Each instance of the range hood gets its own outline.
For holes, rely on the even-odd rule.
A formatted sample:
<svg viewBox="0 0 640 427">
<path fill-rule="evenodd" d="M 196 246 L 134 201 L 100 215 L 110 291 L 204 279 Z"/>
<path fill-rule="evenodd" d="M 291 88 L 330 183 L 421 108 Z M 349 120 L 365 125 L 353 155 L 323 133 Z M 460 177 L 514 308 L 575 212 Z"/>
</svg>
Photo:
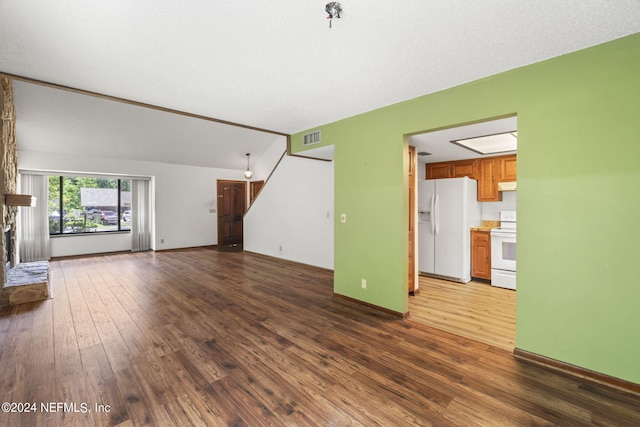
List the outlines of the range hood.
<svg viewBox="0 0 640 427">
<path fill-rule="evenodd" d="M 498 190 L 501 191 L 516 191 L 516 186 L 517 186 L 515 181 L 511 181 L 513 182 L 502 182 L 498 183 Z"/>
</svg>

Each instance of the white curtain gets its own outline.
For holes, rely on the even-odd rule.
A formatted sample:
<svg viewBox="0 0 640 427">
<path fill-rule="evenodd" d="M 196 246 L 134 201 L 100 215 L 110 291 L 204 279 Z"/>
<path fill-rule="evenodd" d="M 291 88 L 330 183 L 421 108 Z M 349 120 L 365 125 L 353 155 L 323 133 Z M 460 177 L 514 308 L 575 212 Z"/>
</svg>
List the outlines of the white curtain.
<svg viewBox="0 0 640 427">
<path fill-rule="evenodd" d="M 20 262 L 30 262 L 50 259 L 51 255 L 49 233 L 48 208 L 48 176 L 40 175 L 21 174 L 20 179 L 20 193 L 34 196 L 37 198 L 35 207 L 19 207 L 19 222 L 17 225 L 19 256 Z"/>
<path fill-rule="evenodd" d="M 151 246 L 150 203 L 150 180 L 144 180 L 132 179 L 132 224 L 131 228 L 132 240 L 132 251 L 142 251 L 149 250 Z"/>
</svg>

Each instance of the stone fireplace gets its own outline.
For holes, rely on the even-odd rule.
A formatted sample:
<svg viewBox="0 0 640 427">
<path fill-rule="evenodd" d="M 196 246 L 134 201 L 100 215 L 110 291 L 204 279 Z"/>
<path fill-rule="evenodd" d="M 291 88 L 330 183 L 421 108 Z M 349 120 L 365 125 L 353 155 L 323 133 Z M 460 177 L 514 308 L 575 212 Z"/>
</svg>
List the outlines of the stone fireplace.
<svg viewBox="0 0 640 427">
<path fill-rule="evenodd" d="M 0 160 L 2 164 L 2 170 L 0 174 L 0 186 L 2 190 L 2 196 L 5 194 L 15 194 L 17 189 L 17 149 L 15 135 L 15 115 L 13 103 L 13 93 L 11 80 L 7 77 L 0 75 Z M 17 212 L 17 207 L 7 206 L 4 202 L 3 196 L 2 229 L 6 232 L 0 235 L 2 247 L 7 248 L 7 236 L 9 237 L 12 254 L 9 258 L 15 260 L 15 220 Z M 7 269 L 0 269 L 0 277 L 2 284 L 6 283 Z M 1 251 L 3 265 L 6 265 L 8 259 L 6 251 Z"/>
<path fill-rule="evenodd" d="M 0 306 L 10 304 L 17 304 L 45 299 L 49 297 L 48 281 L 49 272 L 48 261 L 43 261 L 32 263 L 19 264 L 16 249 L 16 217 L 19 207 L 6 204 L 5 195 L 17 193 L 17 180 L 18 176 L 17 157 L 17 148 L 15 135 L 16 121 L 13 99 L 12 80 L 6 76 L 0 75 L 0 162 L 2 166 L 0 173 L 0 188 L 2 192 L 2 228 L 4 232 L 0 234 L 0 245 L 3 249 L 0 253 L 2 263 L 6 268 L 0 268 L 0 282 L 2 286 L 0 294 Z"/>
</svg>

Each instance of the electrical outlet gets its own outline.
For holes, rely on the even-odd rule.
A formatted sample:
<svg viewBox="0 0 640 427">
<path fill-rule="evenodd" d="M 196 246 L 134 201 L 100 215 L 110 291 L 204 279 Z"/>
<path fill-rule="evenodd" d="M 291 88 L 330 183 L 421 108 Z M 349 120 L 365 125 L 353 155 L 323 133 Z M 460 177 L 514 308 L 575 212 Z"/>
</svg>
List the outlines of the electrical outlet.
<svg viewBox="0 0 640 427">
<path fill-rule="evenodd" d="M 164 239 L 161 239 L 160 242 L 162 244 L 164 244 Z"/>
<path fill-rule="evenodd" d="M 367 287 L 367 280 L 363 278 L 361 280 L 361 287 L 364 289 L 368 288 Z"/>
<path fill-rule="evenodd" d="M 345 213 L 342 213 L 340 217 L 340 219 L 342 223 L 346 223 L 347 221 L 347 217 Z"/>
</svg>

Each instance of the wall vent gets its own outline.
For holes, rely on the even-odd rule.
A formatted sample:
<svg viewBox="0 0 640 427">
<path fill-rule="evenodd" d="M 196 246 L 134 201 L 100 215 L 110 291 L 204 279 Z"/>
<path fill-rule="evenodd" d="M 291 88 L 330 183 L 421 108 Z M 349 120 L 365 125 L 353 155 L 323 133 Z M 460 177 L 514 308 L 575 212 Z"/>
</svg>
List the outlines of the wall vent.
<svg viewBox="0 0 640 427">
<path fill-rule="evenodd" d="M 320 130 L 319 130 L 303 135 L 303 146 L 306 146 L 320 143 L 321 141 L 321 134 Z"/>
</svg>

